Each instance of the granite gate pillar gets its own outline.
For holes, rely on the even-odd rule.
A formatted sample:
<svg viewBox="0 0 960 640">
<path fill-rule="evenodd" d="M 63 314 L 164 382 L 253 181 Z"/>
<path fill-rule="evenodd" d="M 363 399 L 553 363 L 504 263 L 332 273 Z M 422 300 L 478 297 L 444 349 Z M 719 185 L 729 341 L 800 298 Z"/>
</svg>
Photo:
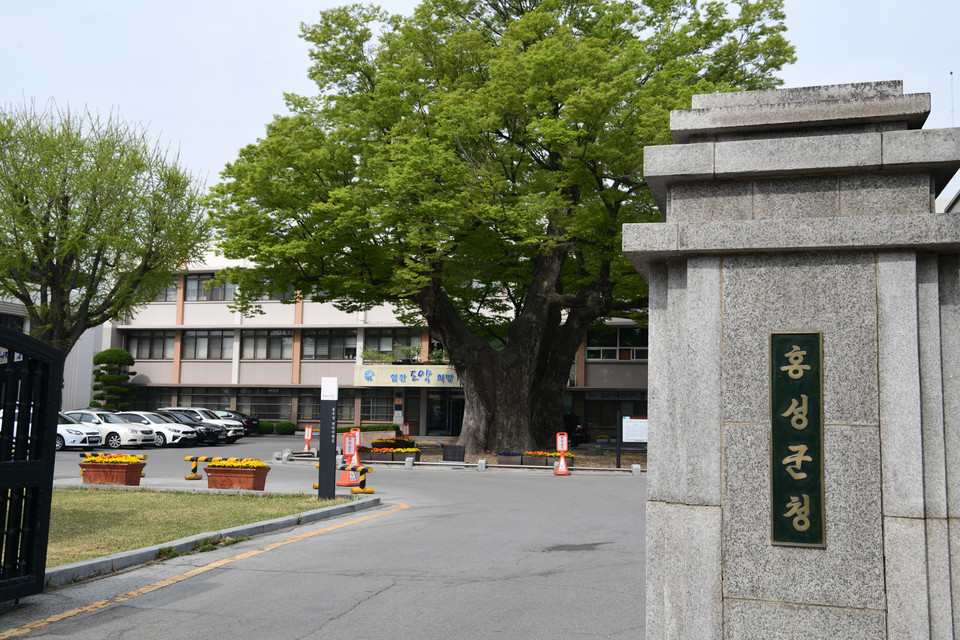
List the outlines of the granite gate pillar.
<svg viewBox="0 0 960 640">
<path fill-rule="evenodd" d="M 678 638 L 960 638 L 960 215 L 935 212 L 935 197 L 960 166 L 960 129 L 920 130 L 930 108 L 929 94 L 903 94 L 901 82 L 872 83 L 695 96 L 692 110 L 671 113 L 674 145 L 646 148 L 644 173 L 666 222 L 624 226 L 623 249 L 650 284 L 649 448 L 646 591 L 647 639 Z"/>
</svg>

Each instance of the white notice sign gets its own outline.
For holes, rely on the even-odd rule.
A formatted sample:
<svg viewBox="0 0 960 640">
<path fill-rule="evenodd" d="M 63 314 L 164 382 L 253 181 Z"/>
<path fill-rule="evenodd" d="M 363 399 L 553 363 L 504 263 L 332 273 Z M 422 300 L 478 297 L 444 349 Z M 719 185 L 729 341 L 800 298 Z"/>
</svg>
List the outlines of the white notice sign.
<svg viewBox="0 0 960 640">
<path fill-rule="evenodd" d="M 644 418 L 623 417 L 623 442 L 642 442 L 646 443 L 648 440 L 648 419 Z"/>
<path fill-rule="evenodd" d="M 338 377 L 323 377 L 321 380 L 321 400 L 338 400 Z"/>
</svg>

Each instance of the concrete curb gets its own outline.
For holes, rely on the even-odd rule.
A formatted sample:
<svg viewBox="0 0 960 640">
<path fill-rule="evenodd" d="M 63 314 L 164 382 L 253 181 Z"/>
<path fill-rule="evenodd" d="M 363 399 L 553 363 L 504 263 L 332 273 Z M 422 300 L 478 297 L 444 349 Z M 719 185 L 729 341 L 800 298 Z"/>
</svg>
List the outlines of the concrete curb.
<svg viewBox="0 0 960 640">
<path fill-rule="evenodd" d="M 181 553 L 192 551 L 198 542 L 206 539 L 225 537 L 251 537 L 282 529 L 332 518 L 372 508 L 380 504 L 380 497 L 365 497 L 351 502 L 279 518 L 191 536 L 163 544 L 55 567 L 45 570 L 45 584 L 46 588 L 60 586 L 115 572 L 124 569 L 156 560 L 158 554 L 161 549 L 171 549 Z"/>
</svg>

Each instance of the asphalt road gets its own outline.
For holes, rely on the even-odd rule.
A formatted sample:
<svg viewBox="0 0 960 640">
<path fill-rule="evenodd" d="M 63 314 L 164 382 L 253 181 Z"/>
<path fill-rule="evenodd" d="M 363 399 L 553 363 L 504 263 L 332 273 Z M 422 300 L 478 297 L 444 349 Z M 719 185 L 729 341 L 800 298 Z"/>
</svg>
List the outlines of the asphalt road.
<svg viewBox="0 0 960 640">
<path fill-rule="evenodd" d="M 515 638 L 532 640 L 566 638 L 644 638 L 644 476 L 580 472 L 564 478 L 537 471 L 379 467 L 367 478 L 383 504 L 367 511 L 279 531 L 207 553 L 185 556 L 26 597 L 0 615 L 0 637 L 66 637 L 78 639 L 289 638 L 385 638 L 435 640 L 454 638 Z M 224 447 L 150 451 L 144 486 L 198 486 L 182 479 L 189 469 L 183 455 L 249 456 L 269 460 L 275 450 L 302 448 L 302 440 L 261 436 Z M 311 463 L 273 463 L 266 490 L 311 490 L 317 472 Z M 77 482 L 77 452 L 58 453 L 57 484 Z"/>
</svg>

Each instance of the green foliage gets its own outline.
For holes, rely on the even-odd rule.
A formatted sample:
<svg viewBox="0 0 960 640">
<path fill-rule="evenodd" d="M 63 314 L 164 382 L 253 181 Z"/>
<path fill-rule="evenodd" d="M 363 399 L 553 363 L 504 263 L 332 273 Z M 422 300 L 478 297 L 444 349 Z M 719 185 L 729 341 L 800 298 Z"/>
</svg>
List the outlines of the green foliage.
<svg viewBox="0 0 960 640">
<path fill-rule="evenodd" d="M 14 298 L 26 306 L 33 335 L 67 353 L 86 329 L 118 318 L 154 298 L 184 266 L 197 260 L 208 236 L 198 188 L 193 178 L 148 141 L 146 134 L 138 127 L 125 124 L 113 115 L 107 119 L 50 108 L 39 112 L 32 106 L 0 108 L 0 296 Z"/>
<path fill-rule="evenodd" d="M 590 323 L 609 316 L 645 319 L 647 288 L 622 253 L 621 225 L 660 219 L 641 172 L 644 146 L 670 143 L 669 111 L 689 107 L 693 93 L 776 87 L 775 72 L 795 57 L 784 36 L 782 0 L 735 0 L 732 12 L 725 3 L 667 0 L 640 4 L 612 0 L 511 2 L 458 0 L 424 0 L 410 17 L 385 15 L 377 9 L 355 5 L 322 11 L 318 23 L 302 27 L 302 36 L 312 45 L 310 77 L 318 84 L 316 96 L 288 96 L 289 114 L 275 118 L 263 139 L 243 149 L 211 193 L 211 217 L 226 257 L 251 259 L 257 266 L 229 271 L 225 276 L 240 285 L 239 309 L 249 312 L 266 285 L 295 288 L 308 297 L 352 311 L 386 303 L 394 305 L 410 325 L 428 324 L 464 380 L 470 411 L 486 411 L 490 420 L 512 416 L 516 423 L 494 429 L 505 434 L 532 424 L 546 433 L 559 418 L 563 380 Z M 550 395 L 551 414 L 533 405 L 535 395 Z M 513 442 L 510 448 L 530 447 L 527 442 Z M 492 384 L 513 390 L 504 396 Z"/>
<path fill-rule="evenodd" d="M 93 357 L 93 364 L 97 365 L 132 366 L 136 363 L 133 357 L 127 350 L 120 348 L 112 348 L 100 352 Z"/>
<path fill-rule="evenodd" d="M 130 379 L 137 374 L 127 368 L 135 364 L 135 360 L 129 352 L 121 348 L 112 348 L 100 352 L 94 356 L 93 363 L 98 366 L 93 372 L 94 382 L 92 386 L 94 393 L 89 406 L 115 410 L 122 410 L 130 407 L 129 398 L 133 390 L 128 384 Z"/>
<path fill-rule="evenodd" d="M 293 435 L 296 431 L 296 424 L 292 422 L 288 421 L 278 421 L 275 426 L 275 432 L 280 435 Z"/>
<path fill-rule="evenodd" d="M 274 423 L 265 420 L 261 420 L 259 424 L 259 434 L 266 435 L 275 433 L 275 427 Z"/>
<path fill-rule="evenodd" d="M 367 348 L 362 351 L 362 357 L 364 361 L 375 363 L 387 363 L 391 361 L 392 357 L 392 353 L 382 352 L 376 349 L 371 348 Z"/>
<path fill-rule="evenodd" d="M 351 426 L 337 427 L 337 433 L 348 433 L 354 429 L 358 429 L 362 432 L 383 431 L 392 431 L 396 432 L 396 425 L 392 424 L 372 425 L 365 425 L 357 427 Z"/>
</svg>

